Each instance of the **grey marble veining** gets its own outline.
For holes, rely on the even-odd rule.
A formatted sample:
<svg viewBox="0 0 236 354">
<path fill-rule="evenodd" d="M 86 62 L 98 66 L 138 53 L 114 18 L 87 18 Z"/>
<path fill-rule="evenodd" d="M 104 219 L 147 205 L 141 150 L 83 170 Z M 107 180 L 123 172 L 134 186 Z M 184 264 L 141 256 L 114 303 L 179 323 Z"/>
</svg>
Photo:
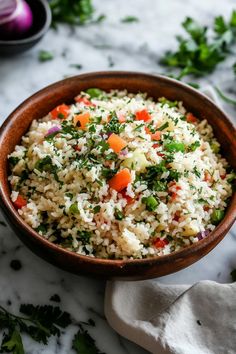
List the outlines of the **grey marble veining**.
<svg viewBox="0 0 236 354">
<path fill-rule="evenodd" d="M 162 73 L 166 70 L 158 65 L 158 60 L 164 51 L 175 46 L 174 34 L 183 33 L 180 24 L 185 16 L 193 16 L 205 24 L 210 23 L 215 15 L 221 14 L 227 16 L 235 6 L 235 0 L 208 0 L 204 1 L 194 0 L 118 0 L 96 0 L 94 3 L 98 14 L 103 13 L 108 17 L 103 23 L 90 25 L 73 30 L 61 25 L 57 32 L 51 30 L 43 40 L 32 50 L 20 56 L 6 59 L 0 57 L 0 125 L 15 107 L 30 95 L 43 87 L 64 77 L 90 71 L 105 70 L 131 70 L 152 73 Z M 105 282 L 72 275 L 62 271 L 48 264 L 31 253 L 17 238 L 9 228 L 0 225 L 0 304 L 7 306 L 13 311 L 17 311 L 20 303 L 46 304 L 54 293 L 58 294 L 62 300 L 61 305 L 64 310 L 71 312 L 76 320 L 85 321 L 92 317 L 96 323 L 96 327 L 89 330 L 101 350 L 108 354 L 139 354 L 147 352 L 117 335 L 108 325 L 104 317 L 103 306 Z M 161 282 L 176 283 L 192 283 L 202 279 L 208 279 L 224 282 L 230 282 L 230 271 L 236 267 L 235 249 L 236 245 L 236 230 L 234 226 L 225 238 L 209 255 L 189 268 L 172 275 L 160 279 Z M 29 354 L 72 353 L 71 340 L 77 328 L 71 326 L 59 340 L 52 338 L 48 346 L 37 345 L 24 336 L 25 346 Z M 233 57 L 220 65 L 215 73 L 200 81 L 202 86 L 213 82 L 226 88 L 234 87 L 231 68 Z M 40 49 L 51 50 L 55 57 L 51 62 L 39 63 L 37 58 Z M 136 16 L 141 20 L 137 23 L 127 24 L 120 23 L 120 19 L 128 15 Z M 19 271 L 15 271 L 9 266 L 12 259 L 19 259 L 23 265 Z M 235 111 L 228 106 L 224 106 L 231 119 L 235 121 Z M 82 64 L 82 70 L 77 69 L 70 64 Z M 0 221 L 5 219 L 0 215 Z M 7 305 L 9 300 L 12 305 Z"/>
</svg>

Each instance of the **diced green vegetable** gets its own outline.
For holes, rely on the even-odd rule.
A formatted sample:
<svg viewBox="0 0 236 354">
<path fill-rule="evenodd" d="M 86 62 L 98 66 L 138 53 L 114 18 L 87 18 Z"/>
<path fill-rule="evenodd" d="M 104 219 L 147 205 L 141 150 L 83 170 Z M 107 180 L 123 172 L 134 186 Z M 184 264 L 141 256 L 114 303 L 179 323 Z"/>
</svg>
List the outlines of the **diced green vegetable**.
<svg viewBox="0 0 236 354">
<path fill-rule="evenodd" d="M 236 178 L 236 173 L 235 172 L 231 172 L 230 176 L 228 177 L 227 182 L 232 183 Z"/>
<path fill-rule="evenodd" d="M 133 152 L 133 156 L 124 160 L 122 163 L 122 166 L 132 169 L 136 170 L 134 171 L 139 171 L 143 172 L 150 164 L 146 158 L 145 154 L 141 151 L 142 150 L 137 149 Z"/>
<path fill-rule="evenodd" d="M 166 97 L 163 97 L 159 98 L 159 102 L 163 105 L 162 106 L 166 104 L 171 108 L 173 107 L 177 107 L 178 105 L 178 101 L 171 101 L 165 98 Z"/>
<path fill-rule="evenodd" d="M 142 202 L 147 205 L 146 206 L 146 207 L 148 211 L 154 211 L 157 207 L 159 204 L 159 203 L 155 197 L 151 196 L 147 197 L 142 198 Z"/>
<path fill-rule="evenodd" d="M 116 208 L 115 211 L 114 215 L 117 220 L 122 220 L 124 218 L 124 214 L 123 214 L 121 210 L 120 212 L 120 210 Z"/>
<path fill-rule="evenodd" d="M 69 212 L 73 214 L 78 214 L 79 213 L 78 204 L 77 203 L 73 203 L 69 208 Z"/>
<path fill-rule="evenodd" d="M 86 90 L 86 93 L 92 98 L 96 98 L 102 95 L 103 93 L 103 91 L 97 88 L 90 88 Z"/>
<path fill-rule="evenodd" d="M 224 211 L 220 209 L 215 209 L 211 215 L 211 220 L 212 224 L 215 224 L 216 225 L 220 223 L 220 222 L 224 217 Z"/>
<path fill-rule="evenodd" d="M 184 143 L 179 142 L 175 141 L 165 144 L 165 149 L 169 152 L 183 152 L 185 151 L 185 147 Z"/>
</svg>

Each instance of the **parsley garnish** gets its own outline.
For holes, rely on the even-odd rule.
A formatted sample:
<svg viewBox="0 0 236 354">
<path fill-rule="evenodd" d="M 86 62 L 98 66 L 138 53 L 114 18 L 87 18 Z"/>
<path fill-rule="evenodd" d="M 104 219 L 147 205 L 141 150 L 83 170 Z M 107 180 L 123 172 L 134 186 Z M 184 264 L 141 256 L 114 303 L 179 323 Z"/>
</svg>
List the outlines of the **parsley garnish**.
<svg viewBox="0 0 236 354">
<path fill-rule="evenodd" d="M 54 57 L 52 53 L 48 51 L 44 50 L 42 50 L 39 52 L 38 59 L 41 62 L 49 61 L 53 59 Z"/>
<path fill-rule="evenodd" d="M 139 22 L 139 19 L 137 17 L 133 16 L 127 16 L 121 19 L 122 24 L 123 23 L 130 23 Z"/>
<path fill-rule="evenodd" d="M 95 341 L 84 328 L 80 325 L 79 327 L 79 331 L 77 333 L 74 337 L 73 341 L 73 345 L 72 348 L 79 354 L 105 354 L 101 352 L 100 351 L 97 347 Z"/>
<path fill-rule="evenodd" d="M 19 162 L 20 158 L 18 157 L 16 157 L 10 156 L 8 159 L 9 162 L 12 167 L 13 167 Z"/>
<path fill-rule="evenodd" d="M 70 0 L 53 0 L 49 3 L 51 8 L 52 14 L 52 25 L 55 29 L 58 23 L 67 23 L 71 25 L 81 25 L 85 23 L 89 20 L 91 20 L 94 10 L 91 0 L 76 0 L 78 1 Z"/>
<path fill-rule="evenodd" d="M 230 19 L 227 23 L 222 16 L 219 16 L 214 19 L 214 30 L 213 28 L 214 35 L 212 40 L 209 39 L 207 27 L 199 25 L 194 19 L 187 17 L 182 24 L 183 27 L 187 33 L 187 37 L 177 36 L 177 38 L 179 45 L 176 52 L 168 51 L 161 60 L 161 63 L 167 66 L 181 69 L 177 77 L 179 79 L 180 79 L 187 75 L 191 74 L 195 76 L 203 76 L 213 71 L 219 63 L 225 59 L 230 51 L 231 45 L 235 42 L 236 36 L 236 11 L 233 11 Z"/>
<path fill-rule="evenodd" d="M 5 330 L 1 346 L 0 351 L 5 352 L 12 352 L 16 354 L 23 354 L 25 353 L 22 341 L 21 334 L 23 332 L 28 334 L 33 339 L 38 342 L 41 342 L 47 344 L 50 337 L 55 335 L 60 336 L 61 332 L 61 328 L 66 328 L 71 322 L 71 316 L 66 312 L 62 312 L 59 307 L 26 305 L 20 305 L 20 312 L 25 316 L 17 316 L 12 314 L 1 306 L 0 307 L 0 328 Z"/>
<path fill-rule="evenodd" d="M 111 114 L 111 118 L 109 122 L 109 123 L 106 124 L 104 128 L 105 128 L 105 132 L 109 133 L 113 133 L 118 134 L 122 132 L 125 128 L 125 124 L 120 124 L 120 123 L 117 116 L 115 112 L 112 112 Z"/>
</svg>

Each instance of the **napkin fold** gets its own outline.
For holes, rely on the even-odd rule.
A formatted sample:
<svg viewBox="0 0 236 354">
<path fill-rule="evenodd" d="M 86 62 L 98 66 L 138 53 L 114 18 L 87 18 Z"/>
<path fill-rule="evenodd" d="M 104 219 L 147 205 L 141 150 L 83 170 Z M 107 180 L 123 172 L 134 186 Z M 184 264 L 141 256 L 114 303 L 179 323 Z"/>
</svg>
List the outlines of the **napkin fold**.
<svg viewBox="0 0 236 354">
<path fill-rule="evenodd" d="M 132 341 L 154 354 L 236 354 L 236 284 L 221 284 L 211 281 L 202 281 L 192 285 L 163 285 L 154 280 L 148 281 L 129 282 L 119 281 L 107 283 L 105 299 L 105 315 L 110 325 L 121 335 Z"/>
<path fill-rule="evenodd" d="M 121 281 L 107 282 L 105 297 L 105 315 L 111 327 L 121 335 L 134 342 L 154 354 L 236 354 L 236 284 L 221 284 L 211 281 L 202 281 L 192 285 L 164 285 L 155 280 L 147 280 L 149 281 L 129 282 Z M 201 91 L 219 105 L 219 100 L 213 88 L 209 86 Z"/>
</svg>

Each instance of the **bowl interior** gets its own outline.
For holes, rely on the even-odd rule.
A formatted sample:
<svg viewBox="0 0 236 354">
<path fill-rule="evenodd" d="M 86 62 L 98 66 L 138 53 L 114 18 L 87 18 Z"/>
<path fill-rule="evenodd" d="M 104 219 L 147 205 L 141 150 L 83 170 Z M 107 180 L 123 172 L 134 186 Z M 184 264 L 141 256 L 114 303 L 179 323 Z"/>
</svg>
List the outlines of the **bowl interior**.
<svg viewBox="0 0 236 354">
<path fill-rule="evenodd" d="M 33 119 L 38 119 L 44 116 L 56 106 L 62 103 L 71 103 L 76 95 L 81 91 L 93 87 L 97 87 L 108 91 L 111 89 L 117 89 L 121 90 L 126 89 L 130 92 L 136 93 L 141 91 L 156 99 L 163 96 L 170 100 L 180 100 L 188 110 L 192 112 L 201 119 L 207 119 L 213 128 L 215 135 L 222 147 L 222 155 L 225 156 L 232 167 L 236 168 L 236 133 L 233 126 L 222 111 L 209 99 L 192 88 L 169 78 L 138 73 L 126 72 L 100 72 L 96 73 L 86 74 L 64 80 L 48 87 L 33 95 L 15 110 L 1 128 L 0 141 L 0 193 L 2 197 L 2 201 L 7 212 L 18 226 L 25 228 L 26 232 L 31 234 L 31 237 L 37 238 L 39 243 L 56 250 L 58 253 L 67 254 L 67 259 L 69 252 L 71 261 L 81 258 L 85 262 L 89 261 L 90 257 L 78 255 L 68 251 L 63 250 L 57 246 L 50 246 L 48 242 L 29 228 L 20 218 L 18 214 L 13 207 L 10 198 L 10 189 L 7 181 L 8 173 L 8 168 L 7 157 L 14 149 L 16 144 L 20 143 L 22 135 L 26 133 Z M 157 257 L 149 262 L 153 267 L 158 264 L 163 266 L 163 270 L 159 271 L 156 267 L 152 272 L 147 271 L 148 277 L 166 274 L 173 272 L 190 264 L 199 259 L 213 248 L 223 237 L 235 219 L 236 213 L 236 195 L 234 194 L 227 211 L 224 219 L 211 234 L 210 236 L 182 250 L 166 256 Z M 121 264 L 135 264 L 141 266 L 142 263 L 147 265 L 149 261 L 146 259 L 142 260 L 136 260 L 120 261 L 93 259 L 91 263 L 101 262 L 101 264 Z M 169 263 L 168 268 L 165 263 Z M 135 268 L 131 271 L 135 273 Z"/>
</svg>

